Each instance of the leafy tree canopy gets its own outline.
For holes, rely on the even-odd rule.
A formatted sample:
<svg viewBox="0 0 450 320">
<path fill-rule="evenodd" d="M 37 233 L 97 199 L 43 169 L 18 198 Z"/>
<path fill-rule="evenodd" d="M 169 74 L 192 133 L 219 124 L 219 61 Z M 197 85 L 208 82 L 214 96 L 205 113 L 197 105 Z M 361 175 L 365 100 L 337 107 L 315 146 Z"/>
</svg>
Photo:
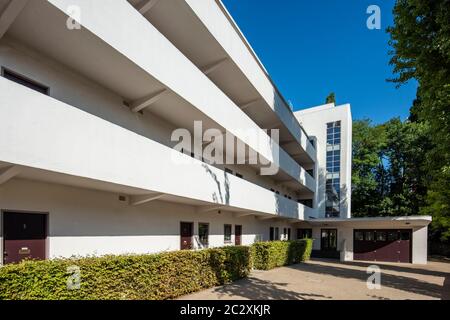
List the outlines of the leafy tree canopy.
<svg viewBox="0 0 450 320">
<path fill-rule="evenodd" d="M 426 174 L 423 164 L 425 154 L 429 148 L 428 130 L 427 125 L 408 121 L 402 122 L 397 117 L 383 124 L 374 125 L 368 120 L 355 121 L 353 127 L 353 134 L 352 211 L 355 216 L 390 216 L 418 215 L 426 193 L 424 178 Z"/>
<path fill-rule="evenodd" d="M 421 209 L 421 213 L 433 215 L 433 232 L 443 240 L 450 239 L 450 73 L 450 0 L 397 0 L 394 9 L 394 26 L 387 29 L 391 36 L 392 56 L 390 63 L 393 67 L 397 77 L 391 80 L 399 86 L 415 78 L 419 85 L 416 99 L 411 109 L 410 121 L 420 124 L 428 131 L 429 143 L 429 149 L 424 155 L 424 160 L 418 163 L 422 168 L 427 192 Z"/>
<path fill-rule="evenodd" d="M 332 103 L 336 103 L 335 97 L 335 93 L 333 92 L 331 92 L 326 98 L 326 104 Z"/>
</svg>

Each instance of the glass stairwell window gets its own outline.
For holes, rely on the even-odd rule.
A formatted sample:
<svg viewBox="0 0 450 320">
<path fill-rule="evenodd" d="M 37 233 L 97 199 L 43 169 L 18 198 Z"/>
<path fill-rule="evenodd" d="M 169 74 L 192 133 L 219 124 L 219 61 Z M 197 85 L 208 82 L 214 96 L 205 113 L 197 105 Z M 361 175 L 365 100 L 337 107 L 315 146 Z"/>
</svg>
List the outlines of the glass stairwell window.
<svg viewBox="0 0 450 320">
<path fill-rule="evenodd" d="M 326 161 L 326 204 L 325 217 L 340 217 L 340 202 L 341 198 L 340 187 L 340 173 L 341 163 L 340 159 L 341 155 L 341 121 L 327 123 L 327 138 Z"/>
</svg>

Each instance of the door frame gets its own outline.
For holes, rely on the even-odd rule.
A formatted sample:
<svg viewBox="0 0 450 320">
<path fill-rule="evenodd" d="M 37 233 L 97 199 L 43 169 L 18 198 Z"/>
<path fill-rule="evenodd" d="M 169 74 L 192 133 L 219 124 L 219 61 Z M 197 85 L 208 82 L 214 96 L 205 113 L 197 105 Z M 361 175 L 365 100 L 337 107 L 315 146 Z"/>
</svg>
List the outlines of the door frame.
<svg viewBox="0 0 450 320">
<path fill-rule="evenodd" d="M 409 263 L 412 263 L 413 261 L 413 241 L 414 229 L 412 228 L 406 228 L 402 229 L 398 229 L 400 233 L 405 230 L 408 231 L 409 231 Z"/>
<path fill-rule="evenodd" d="M 49 212 L 36 211 L 24 210 L 4 209 L 0 209 L 0 236 L 1 240 L 0 243 L 0 265 L 4 265 L 5 238 L 4 234 L 5 230 L 4 218 L 5 214 L 11 213 L 15 213 L 20 214 L 20 213 L 29 214 L 37 214 L 45 216 L 45 260 L 49 259 L 50 254 L 49 241 L 49 216 L 50 216 Z"/>
<path fill-rule="evenodd" d="M 179 236 L 180 240 L 179 242 L 180 246 L 180 250 L 185 250 L 183 249 L 182 248 L 182 232 L 181 234 L 182 229 L 182 227 L 181 229 L 182 224 L 190 224 L 191 226 L 191 250 L 194 249 L 194 237 L 195 229 L 194 222 L 192 221 L 180 221 L 179 224 Z"/>
<path fill-rule="evenodd" d="M 235 224 L 234 227 L 234 234 L 235 238 L 234 241 L 234 245 L 242 245 L 242 237 L 243 229 L 242 225 L 239 225 Z M 239 233 L 240 240 L 240 244 L 236 244 L 236 235 L 237 235 L 236 231 L 236 227 L 239 227 L 240 229 L 240 235 Z"/>
<path fill-rule="evenodd" d="M 321 247 L 320 249 L 323 253 L 323 251 L 328 252 L 335 252 L 339 251 L 338 248 L 338 229 L 336 228 L 321 228 L 320 232 L 320 236 L 321 242 L 320 241 Z M 329 231 L 332 230 L 336 232 L 336 248 L 334 249 L 329 249 L 324 250 L 323 245 L 323 239 L 322 235 L 323 231 L 327 231 L 325 230 Z"/>
</svg>

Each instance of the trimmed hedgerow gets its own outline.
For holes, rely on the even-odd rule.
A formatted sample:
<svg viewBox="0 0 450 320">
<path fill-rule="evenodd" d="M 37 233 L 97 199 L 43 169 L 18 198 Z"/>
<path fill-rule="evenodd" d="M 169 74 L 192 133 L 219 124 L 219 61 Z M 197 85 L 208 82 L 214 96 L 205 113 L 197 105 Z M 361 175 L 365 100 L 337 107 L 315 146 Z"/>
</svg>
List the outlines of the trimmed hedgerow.
<svg viewBox="0 0 450 320">
<path fill-rule="evenodd" d="M 312 248 L 312 239 L 301 239 L 303 240 L 285 241 L 280 241 L 260 242 L 252 245 L 252 261 L 254 269 L 267 270 L 286 265 L 298 263 L 304 261 L 309 260 Z"/>
<path fill-rule="evenodd" d="M 180 251 L 143 255 L 128 255 L 49 260 L 43 261 L 25 261 L 19 264 L 6 265 L 0 269 L 0 299 L 19 299 L 23 300 L 44 299 L 142 299 L 169 299 L 210 287 L 227 283 L 248 276 L 250 269 L 250 248 L 243 246 L 226 247 L 194 251 Z M 80 289 L 69 290 L 67 285 L 71 275 L 68 271 L 69 266 L 76 266 L 80 268 Z"/>
<path fill-rule="evenodd" d="M 49 260 L 43 261 L 25 261 L 19 264 L 6 265 L 0 269 L 0 299 L 13 299 L 28 300 L 43 299 L 47 300 L 60 299 L 131 299 L 136 300 L 159 299 L 169 299 L 207 288 L 231 282 L 245 277 L 249 274 L 252 264 L 255 269 L 267 270 L 280 266 L 301 262 L 309 259 L 312 247 L 312 239 L 291 241 L 276 241 L 255 243 L 251 247 L 241 246 L 234 246 L 196 251 L 179 251 L 145 255 L 126 255 Z M 67 289 L 72 274 L 70 270 L 74 265 L 80 269 L 80 288 L 71 290 Z"/>
</svg>

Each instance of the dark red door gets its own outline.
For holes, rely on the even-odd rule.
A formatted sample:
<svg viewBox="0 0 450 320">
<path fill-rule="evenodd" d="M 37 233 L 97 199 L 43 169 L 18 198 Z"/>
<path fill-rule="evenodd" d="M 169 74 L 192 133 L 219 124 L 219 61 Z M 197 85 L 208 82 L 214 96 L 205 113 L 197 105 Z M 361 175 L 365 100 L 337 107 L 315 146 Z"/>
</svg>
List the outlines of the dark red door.
<svg viewBox="0 0 450 320">
<path fill-rule="evenodd" d="M 375 253 L 376 253 L 375 230 L 354 230 L 354 260 L 372 261 L 376 261 Z"/>
<path fill-rule="evenodd" d="M 181 222 L 180 225 L 180 249 L 183 250 L 187 250 L 192 249 L 192 245 L 193 227 L 193 223 L 187 222 Z"/>
<path fill-rule="evenodd" d="M 235 245 L 241 245 L 242 230 L 242 226 L 240 225 L 235 225 Z"/>
<path fill-rule="evenodd" d="M 393 262 L 403 262 L 407 263 L 411 262 L 411 230 L 384 229 L 382 230 L 354 230 L 354 260 L 378 261 Z"/>
<path fill-rule="evenodd" d="M 396 262 L 400 262 L 399 257 L 399 230 L 376 230 L 376 247 L 375 258 L 377 261 Z"/>
<path fill-rule="evenodd" d="M 4 264 L 17 263 L 24 259 L 35 259 L 42 260 L 46 258 L 47 217 L 47 215 L 45 214 L 5 212 L 3 215 L 4 245 Z"/>
<path fill-rule="evenodd" d="M 400 233 L 398 249 L 399 251 L 399 262 L 409 263 L 413 261 L 411 261 L 412 241 L 411 239 L 412 237 L 412 231 L 410 230 L 401 230 Z"/>
</svg>

